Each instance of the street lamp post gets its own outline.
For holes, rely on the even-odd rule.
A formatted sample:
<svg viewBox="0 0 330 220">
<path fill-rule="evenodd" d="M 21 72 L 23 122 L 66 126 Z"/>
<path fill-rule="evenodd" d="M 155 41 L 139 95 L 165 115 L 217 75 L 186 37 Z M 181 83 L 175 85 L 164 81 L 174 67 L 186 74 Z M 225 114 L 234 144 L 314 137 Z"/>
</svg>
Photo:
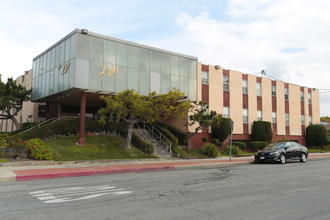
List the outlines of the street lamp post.
<svg viewBox="0 0 330 220">
<path fill-rule="evenodd" d="M 231 121 L 230 124 L 231 133 L 230 136 L 230 152 L 229 161 L 233 160 L 232 159 L 232 134 L 234 125 L 234 121 Z"/>
</svg>

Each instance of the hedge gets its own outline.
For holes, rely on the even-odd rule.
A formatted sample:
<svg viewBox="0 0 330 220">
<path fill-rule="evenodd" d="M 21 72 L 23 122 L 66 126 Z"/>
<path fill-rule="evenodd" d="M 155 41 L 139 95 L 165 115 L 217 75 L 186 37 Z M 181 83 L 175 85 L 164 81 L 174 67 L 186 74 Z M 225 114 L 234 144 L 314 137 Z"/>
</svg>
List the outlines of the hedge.
<svg viewBox="0 0 330 220">
<path fill-rule="evenodd" d="M 50 123 L 37 128 L 32 129 L 24 133 L 19 134 L 15 135 L 20 137 L 25 140 L 27 140 L 33 138 L 39 138 L 44 139 L 53 136 L 60 135 L 77 134 L 79 130 L 79 119 L 68 119 L 66 120 L 61 120 Z M 85 130 L 86 132 L 90 131 L 91 132 L 98 132 L 107 130 L 111 129 L 106 125 L 102 125 L 97 121 L 89 119 L 87 119 L 85 125 Z"/>
<path fill-rule="evenodd" d="M 252 140 L 255 141 L 265 141 L 269 143 L 272 141 L 272 136 L 273 138 L 271 123 L 266 121 L 255 121 L 253 122 L 252 131 Z"/>
<path fill-rule="evenodd" d="M 133 133 L 132 135 L 131 144 L 136 148 L 143 152 L 148 154 L 152 154 L 154 152 L 154 148 L 153 145 L 146 142 L 140 138 L 140 137 Z"/>
<path fill-rule="evenodd" d="M 180 130 L 172 126 L 162 123 L 157 123 L 158 126 L 165 128 L 171 132 L 172 134 L 178 138 L 178 141 L 179 145 L 187 145 L 189 137 L 188 133 Z"/>
<path fill-rule="evenodd" d="M 322 125 L 315 124 L 313 125 L 309 125 L 306 129 L 306 144 L 309 146 L 321 146 L 326 145 L 328 141 L 327 132 L 324 126 Z"/>
<path fill-rule="evenodd" d="M 246 144 L 247 143 L 238 141 L 234 141 L 233 140 L 232 145 L 235 145 L 239 147 L 240 149 L 245 150 L 246 148 Z"/>
<path fill-rule="evenodd" d="M 250 149 L 254 149 L 256 150 L 261 149 L 267 146 L 269 143 L 265 141 L 253 141 L 249 143 L 249 147 Z"/>
</svg>

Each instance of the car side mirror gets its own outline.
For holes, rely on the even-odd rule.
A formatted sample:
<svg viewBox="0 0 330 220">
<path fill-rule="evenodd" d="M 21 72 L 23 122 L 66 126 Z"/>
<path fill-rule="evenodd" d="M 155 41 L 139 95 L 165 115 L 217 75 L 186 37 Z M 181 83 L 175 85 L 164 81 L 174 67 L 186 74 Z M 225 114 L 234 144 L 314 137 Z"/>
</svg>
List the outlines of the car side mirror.
<svg viewBox="0 0 330 220">
<path fill-rule="evenodd" d="M 284 150 L 288 150 L 288 147 L 285 147 Z"/>
</svg>

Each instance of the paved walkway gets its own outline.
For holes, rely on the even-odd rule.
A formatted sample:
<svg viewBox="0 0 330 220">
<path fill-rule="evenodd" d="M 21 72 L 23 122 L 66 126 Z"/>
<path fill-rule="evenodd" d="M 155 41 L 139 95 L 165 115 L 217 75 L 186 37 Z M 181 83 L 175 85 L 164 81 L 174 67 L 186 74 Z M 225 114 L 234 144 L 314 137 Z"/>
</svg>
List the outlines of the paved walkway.
<svg viewBox="0 0 330 220">
<path fill-rule="evenodd" d="M 75 176 L 84 176 L 100 174 L 108 174 L 132 172 L 143 172 L 161 170 L 179 169 L 195 167 L 227 166 L 229 165 L 243 163 L 252 163 L 254 159 L 253 155 L 248 157 L 233 157 L 230 162 L 228 157 L 221 157 L 214 159 L 197 159 L 183 160 L 179 159 L 167 160 L 158 160 L 160 159 L 152 160 L 113 160 L 70 162 L 62 162 L 60 163 L 52 161 L 31 161 L 12 163 L 0 163 L 0 182 L 32 180 L 53 178 Z M 330 153 L 310 153 L 309 160 L 318 159 L 330 158 Z"/>
</svg>

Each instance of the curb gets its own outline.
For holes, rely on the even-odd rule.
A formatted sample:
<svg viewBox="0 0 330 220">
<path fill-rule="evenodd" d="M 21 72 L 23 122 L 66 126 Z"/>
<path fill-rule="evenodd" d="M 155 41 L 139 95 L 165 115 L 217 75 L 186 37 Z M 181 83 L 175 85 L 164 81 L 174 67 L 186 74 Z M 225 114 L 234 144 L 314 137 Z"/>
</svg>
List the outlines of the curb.
<svg viewBox="0 0 330 220">
<path fill-rule="evenodd" d="M 24 175 L 16 176 L 15 180 L 18 181 L 32 180 L 45 179 L 55 178 L 64 177 L 85 176 L 95 175 L 110 174 L 122 173 L 135 172 L 141 172 L 158 171 L 175 169 L 175 167 L 173 166 L 163 166 L 165 167 L 160 167 L 140 168 L 136 168 L 120 169 L 110 170 L 90 171 L 84 171 L 78 172 L 64 173 L 48 174 L 28 175 Z"/>
<path fill-rule="evenodd" d="M 209 168 L 231 166 L 248 164 L 252 164 L 254 160 L 252 159 L 238 159 L 240 160 L 225 161 L 209 162 L 201 161 L 195 162 L 197 161 L 191 161 L 192 163 L 172 165 L 170 164 L 163 165 L 155 164 L 154 166 L 137 168 L 119 168 L 115 169 L 111 168 L 104 170 L 89 170 L 81 171 L 63 172 L 43 174 L 20 175 L 15 174 L 15 172 L 5 167 L 1 168 L 13 172 L 0 177 L 0 182 L 9 182 L 31 180 L 48 179 L 53 178 L 70 177 L 85 176 L 96 175 L 115 174 L 119 173 L 140 172 L 146 172 L 159 171 L 172 170 L 176 169 L 181 170 L 193 168 Z M 330 159 L 330 155 L 309 155 L 308 160 L 325 160 Z"/>
</svg>

